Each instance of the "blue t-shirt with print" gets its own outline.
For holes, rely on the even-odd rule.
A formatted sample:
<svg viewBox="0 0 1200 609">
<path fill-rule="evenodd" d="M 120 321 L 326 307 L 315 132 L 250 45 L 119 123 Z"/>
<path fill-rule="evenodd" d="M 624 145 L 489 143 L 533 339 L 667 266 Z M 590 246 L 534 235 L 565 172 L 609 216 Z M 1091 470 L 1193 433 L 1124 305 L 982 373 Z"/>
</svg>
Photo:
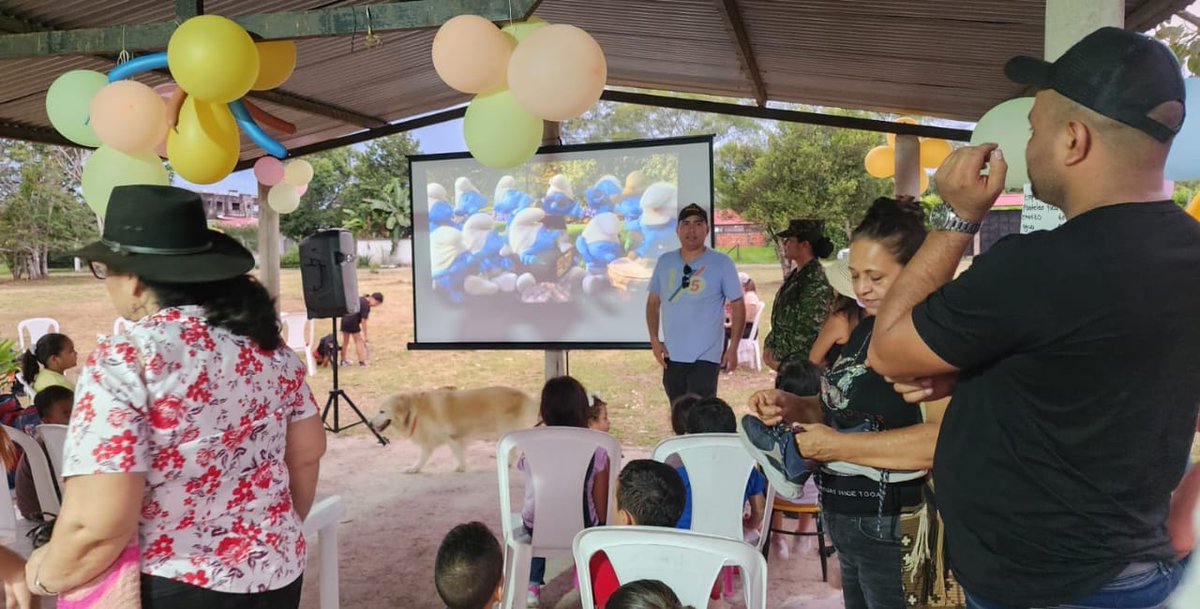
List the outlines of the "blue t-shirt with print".
<svg viewBox="0 0 1200 609">
<path fill-rule="evenodd" d="M 702 254 L 688 265 L 691 269 L 687 288 L 683 287 L 685 266 L 679 250 L 667 252 L 658 259 L 648 289 L 659 296 L 661 303 L 662 336 L 671 361 L 682 363 L 693 363 L 701 360 L 719 364 L 724 348 L 724 306 L 726 302 L 741 299 L 743 295 L 735 264 L 727 255 L 707 247 Z"/>
</svg>

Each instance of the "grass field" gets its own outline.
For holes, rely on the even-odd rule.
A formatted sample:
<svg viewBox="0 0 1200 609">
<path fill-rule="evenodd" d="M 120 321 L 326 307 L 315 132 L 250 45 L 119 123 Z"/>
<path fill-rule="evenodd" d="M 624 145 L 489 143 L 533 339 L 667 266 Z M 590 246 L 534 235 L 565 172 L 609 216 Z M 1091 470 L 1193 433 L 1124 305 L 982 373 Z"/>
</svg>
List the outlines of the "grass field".
<svg viewBox="0 0 1200 609">
<path fill-rule="evenodd" d="M 544 379 L 544 355 L 538 351 L 408 351 L 405 346 L 413 337 L 412 283 L 410 269 L 359 270 L 360 292 L 384 292 L 385 304 L 372 312 L 369 331 L 371 350 L 371 367 L 342 369 L 341 385 L 365 413 L 373 412 L 381 398 L 391 393 L 444 386 L 475 387 L 497 384 L 510 385 L 536 395 Z M 600 393 L 609 402 L 613 433 L 624 443 L 647 447 L 670 435 L 667 402 L 661 384 L 661 370 L 648 351 L 577 351 L 569 354 L 570 371 L 591 391 Z M 97 335 L 110 333 L 115 316 L 103 285 L 88 274 L 56 274 L 39 282 L 0 280 L 0 337 L 15 338 L 16 323 L 28 317 L 54 317 L 74 341 L 82 360 L 96 345 Z M 740 412 L 753 390 L 772 386 L 774 373 L 766 369 L 756 372 L 743 365 L 738 371 L 721 377 L 720 394 Z M 768 308 L 782 280 L 777 265 L 741 267 L 752 275 Z M 284 269 L 281 276 L 281 311 L 304 311 L 298 270 Z M 329 370 L 323 369 L 308 380 L 321 405 L 331 386 Z M 329 333 L 329 320 L 318 320 L 317 337 Z M 765 337 L 769 322 L 769 310 L 764 313 L 760 337 Z M 354 416 L 344 406 L 342 416 Z M 348 433 L 367 433 L 359 427 Z"/>
</svg>

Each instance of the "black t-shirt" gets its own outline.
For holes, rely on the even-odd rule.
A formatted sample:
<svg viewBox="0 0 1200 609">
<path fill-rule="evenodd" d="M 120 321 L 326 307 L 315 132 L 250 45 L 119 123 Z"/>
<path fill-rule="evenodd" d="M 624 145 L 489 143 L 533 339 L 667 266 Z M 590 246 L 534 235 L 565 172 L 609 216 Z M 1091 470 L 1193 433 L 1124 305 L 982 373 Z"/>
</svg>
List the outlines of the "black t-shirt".
<svg viewBox="0 0 1200 609">
<path fill-rule="evenodd" d="M 934 473 L 952 568 L 965 589 L 985 599 L 1013 606 L 1054 605 L 1090 595 L 1130 563 L 1174 558 L 1165 526 L 1169 497 L 1185 471 L 1200 399 L 1200 225 L 1170 201 L 1115 205 L 1086 212 L 1056 229 L 1002 239 L 957 280 L 940 289 L 912 311 L 916 330 L 934 352 L 961 371 L 937 444 Z"/>
<path fill-rule="evenodd" d="M 342 319 L 342 331 L 347 331 L 356 332 L 361 330 L 361 321 L 369 319 L 371 306 L 369 300 L 365 297 L 360 297 L 359 302 L 359 312 L 345 315 Z"/>
<path fill-rule="evenodd" d="M 828 423 L 837 430 L 867 425 L 872 432 L 900 428 L 922 423 L 920 407 L 905 402 L 881 376 L 864 365 L 868 346 L 876 318 L 872 316 L 864 318 L 852 332 L 841 352 L 841 356 L 826 372 L 827 387 L 822 396 L 826 409 Z M 896 514 L 901 508 L 917 505 L 921 500 L 921 480 L 883 485 L 864 476 L 844 476 L 823 472 L 816 480 L 821 493 L 822 510 L 849 515 L 875 515 L 879 513 L 881 487 L 884 494 L 883 514 Z"/>
</svg>

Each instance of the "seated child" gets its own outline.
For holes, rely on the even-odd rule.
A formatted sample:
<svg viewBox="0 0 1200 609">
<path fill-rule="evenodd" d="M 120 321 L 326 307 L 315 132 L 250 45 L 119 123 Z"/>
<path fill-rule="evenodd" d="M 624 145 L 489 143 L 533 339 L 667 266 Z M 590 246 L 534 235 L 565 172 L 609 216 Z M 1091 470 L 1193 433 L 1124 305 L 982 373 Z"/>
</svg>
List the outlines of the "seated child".
<svg viewBox="0 0 1200 609">
<path fill-rule="evenodd" d="M 735 415 L 729 405 L 720 398 L 713 397 L 701 400 L 692 408 L 687 417 L 686 430 L 688 434 L 707 433 L 736 433 L 737 427 Z M 751 470 L 745 489 L 745 499 L 750 507 L 749 514 L 744 520 L 744 525 L 747 530 L 756 532 L 763 516 L 765 501 L 766 478 L 758 468 Z M 687 491 L 687 499 L 683 514 L 676 525 L 678 529 L 691 529 L 692 500 L 690 489 L 690 481 L 686 470 L 681 464 L 677 469 Z"/>
<path fill-rule="evenodd" d="M 675 399 L 671 405 L 671 424 L 673 432 L 677 437 L 686 433 L 686 422 L 687 416 L 690 411 L 702 398 L 698 394 L 688 393 Z M 677 454 L 671 454 L 666 458 L 665 462 L 673 467 L 677 468 L 682 466 L 682 462 Z"/>
<path fill-rule="evenodd" d="M 64 334 L 49 333 L 40 337 L 33 348 L 21 355 L 21 367 L 25 382 L 29 383 L 35 394 L 52 385 L 59 385 L 74 390 L 74 384 L 62 373 L 76 366 L 78 357 L 73 341 Z"/>
<path fill-rule="evenodd" d="M 34 399 L 35 414 L 22 415 L 18 429 L 36 437 L 34 432 L 41 423 L 67 425 L 72 411 L 73 403 L 73 392 L 69 389 L 56 385 L 51 385 L 38 392 Z M 26 455 L 22 454 L 17 465 L 14 488 L 17 507 L 23 518 L 38 521 L 43 520 L 42 509 L 38 498 L 30 464 Z"/>
<path fill-rule="evenodd" d="M 489 609 L 496 603 L 502 602 L 502 592 L 504 556 L 501 546 L 487 526 L 478 521 L 457 525 L 443 539 L 435 556 L 435 583 L 438 594 L 448 609 Z"/>
<path fill-rule="evenodd" d="M 661 581 L 655 580 L 636 580 L 623 585 L 610 597 L 608 609 L 692 609 L 691 605 L 683 606 L 672 589 Z"/>
<path fill-rule="evenodd" d="M 630 460 L 620 472 L 616 492 L 616 525 L 627 526 L 631 525 L 673 527 L 678 520 L 686 502 L 684 486 L 679 476 L 671 466 L 649 459 Z M 604 609 L 611 595 L 620 587 L 615 572 L 606 556 L 601 552 L 593 555 L 589 565 L 596 607 Z"/>
</svg>

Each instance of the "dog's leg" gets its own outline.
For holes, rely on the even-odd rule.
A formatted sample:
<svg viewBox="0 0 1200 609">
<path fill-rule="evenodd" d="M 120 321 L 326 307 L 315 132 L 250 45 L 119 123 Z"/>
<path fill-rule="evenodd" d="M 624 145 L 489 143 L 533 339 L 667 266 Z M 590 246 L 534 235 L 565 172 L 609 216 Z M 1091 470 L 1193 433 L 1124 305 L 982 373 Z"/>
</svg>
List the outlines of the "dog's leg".
<svg viewBox="0 0 1200 609">
<path fill-rule="evenodd" d="M 420 454 L 417 462 L 405 470 L 405 473 L 419 473 L 427 462 L 432 453 L 433 449 L 429 449 L 423 446 L 420 446 Z"/>
<path fill-rule="evenodd" d="M 457 467 L 455 471 L 459 472 L 463 472 L 466 470 L 465 457 L 465 448 L 463 442 L 459 439 L 451 439 L 448 443 L 457 461 Z"/>
</svg>

